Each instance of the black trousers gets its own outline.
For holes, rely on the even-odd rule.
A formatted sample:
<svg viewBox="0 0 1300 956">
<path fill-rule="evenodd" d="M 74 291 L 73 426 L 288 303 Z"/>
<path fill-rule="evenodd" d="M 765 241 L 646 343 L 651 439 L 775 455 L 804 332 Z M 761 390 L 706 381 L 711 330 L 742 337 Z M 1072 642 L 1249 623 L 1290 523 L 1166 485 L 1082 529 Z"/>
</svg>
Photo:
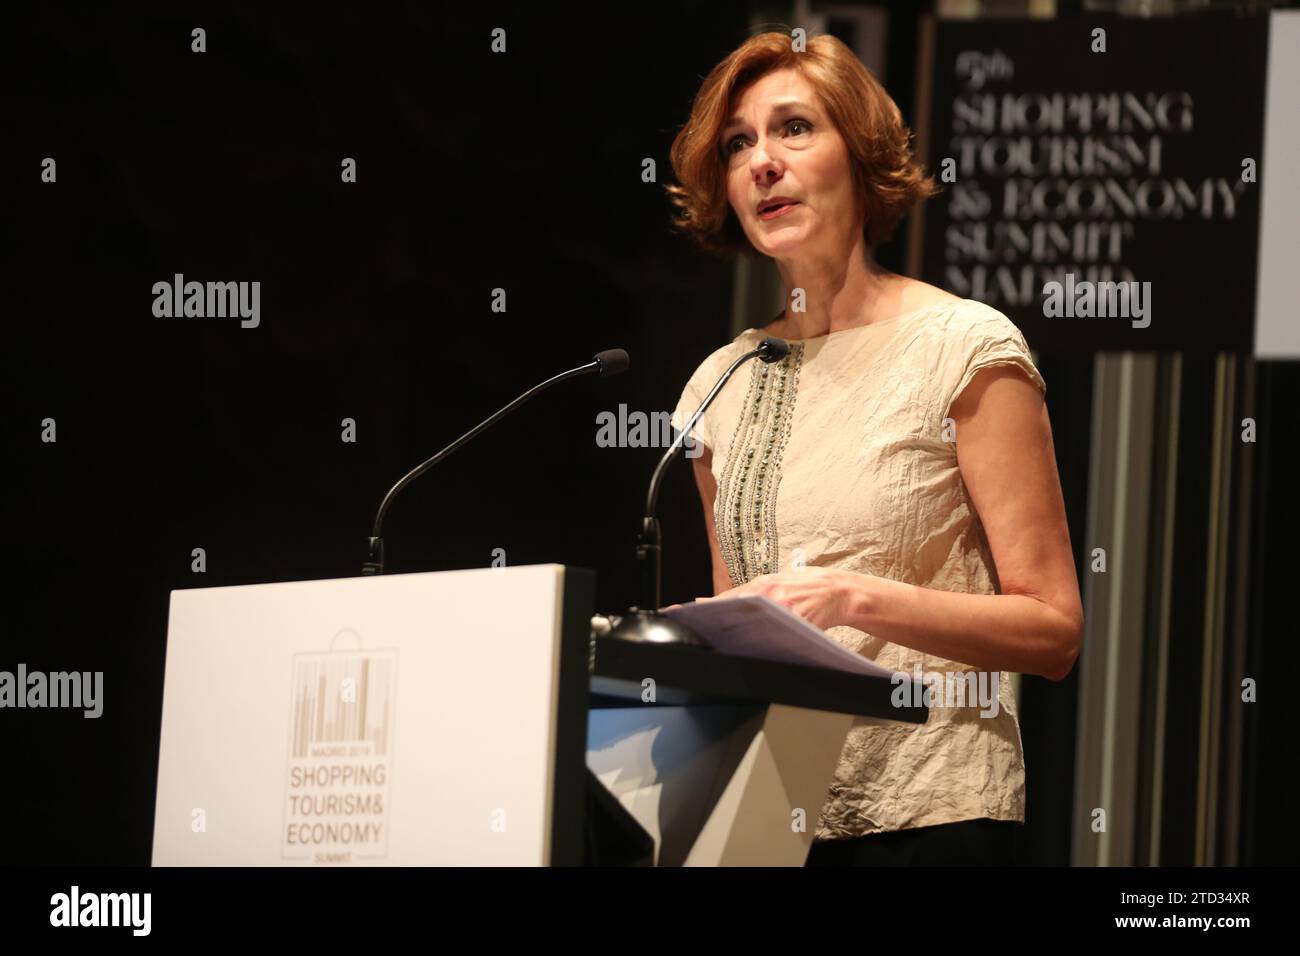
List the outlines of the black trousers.
<svg viewBox="0 0 1300 956">
<path fill-rule="evenodd" d="M 806 862 L 806 866 L 1007 866 L 1018 864 L 1017 842 L 1024 825 L 1015 821 L 1004 821 L 981 818 L 959 822 L 867 835 L 849 839 L 814 841 Z"/>
</svg>

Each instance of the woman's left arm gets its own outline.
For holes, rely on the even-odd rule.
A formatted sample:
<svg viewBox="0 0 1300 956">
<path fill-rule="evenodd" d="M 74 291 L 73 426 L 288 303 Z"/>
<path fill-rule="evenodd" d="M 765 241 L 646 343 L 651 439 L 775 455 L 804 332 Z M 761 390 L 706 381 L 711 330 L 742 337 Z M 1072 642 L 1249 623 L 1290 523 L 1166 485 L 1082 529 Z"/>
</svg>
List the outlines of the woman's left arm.
<svg viewBox="0 0 1300 956">
<path fill-rule="evenodd" d="M 1083 615 L 1046 405 L 1036 387 L 1012 367 L 995 366 L 979 371 L 948 411 L 956 426 L 956 449 L 960 473 L 985 531 L 998 576 L 1001 594 L 969 594 L 931 589 L 861 573 L 813 567 L 761 576 L 714 599 L 749 593 L 765 594 L 820 627 L 847 625 L 894 643 L 981 669 L 1030 673 L 1060 681 L 1072 670 L 1081 642 Z"/>
</svg>

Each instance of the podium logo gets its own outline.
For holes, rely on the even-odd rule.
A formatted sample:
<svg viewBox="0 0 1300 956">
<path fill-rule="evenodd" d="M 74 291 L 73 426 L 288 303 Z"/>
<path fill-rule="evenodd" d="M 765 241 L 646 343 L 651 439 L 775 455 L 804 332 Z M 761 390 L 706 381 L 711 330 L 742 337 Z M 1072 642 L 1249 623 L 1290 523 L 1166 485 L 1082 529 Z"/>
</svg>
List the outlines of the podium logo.
<svg viewBox="0 0 1300 956">
<path fill-rule="evenodd" d="M 381 858 L 387 855 L 392 740 L 397 656 L 395 649 L 299 655 L 293 658 L 290 731 L 282 857 L 321 864 L 334 864 Z"/>
</svg>

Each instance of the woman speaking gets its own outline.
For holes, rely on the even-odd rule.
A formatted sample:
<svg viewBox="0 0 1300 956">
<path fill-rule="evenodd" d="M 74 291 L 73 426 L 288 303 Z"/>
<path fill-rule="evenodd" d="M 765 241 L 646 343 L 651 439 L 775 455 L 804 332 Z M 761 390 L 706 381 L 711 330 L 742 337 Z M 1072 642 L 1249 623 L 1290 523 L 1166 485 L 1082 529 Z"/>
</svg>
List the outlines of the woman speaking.
<svg viewBox="0 0 1300 956">
<path fill-rule="evenodd" d="M 952 705 L 942 691 L 925 724 L 855 724 L 844 746 L 810 852 L 808 864 L 1011 864 L 1025 809 L 1024 760 L 1010 671 L 1065 678 L 1080 651 L 1082 610 L 1040 374 L 1017 327 L 994 308 L 881 269 L 872 254 L 909 209 L 938 191 L 911 155 L 909 133 L 894 102 L 844 43 L 819 35 L 797 50 L 787 34 L 767 33 L 749 39 L 709 72 L 672 147 L 676 225 L 704 249 L 722 255 L 763 255 L 775 261 L 785 288 L 787 309 L 764 328 L 747 330 L 704 360 L 686 385 L 672 421 L 680 429 L 727 366 L 769 334 L 789 341 L 792 351 L 777 364 L 750 363 L 750 375 L 722 392 L 693 430 L 704 450 L 693 460 L 712 552 L 715 600 L 743 594 L 766 595 L 853 650 L 894 671 L 987 679 L 997 691 L 997 707 Z"/>
</svg>

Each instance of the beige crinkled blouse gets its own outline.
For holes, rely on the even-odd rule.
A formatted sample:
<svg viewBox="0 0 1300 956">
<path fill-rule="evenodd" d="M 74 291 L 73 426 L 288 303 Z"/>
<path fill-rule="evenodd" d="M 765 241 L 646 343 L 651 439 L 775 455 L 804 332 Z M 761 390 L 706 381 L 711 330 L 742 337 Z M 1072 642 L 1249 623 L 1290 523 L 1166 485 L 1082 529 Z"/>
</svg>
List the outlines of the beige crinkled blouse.
<svg viewBox="0 0 1300 956">
<path fill-rule="evenodd" d="M 695 435 L 713 451 L 712 470 L 718 489 L 713 513 L 720 546 L 733 583 L 803 565 L 845 569 L 953 592 L 998 593 L 996 570 L 982 527 L 960 475 L 954 444 L 944 440 L 942 425 L 952 403 L 980 369 L 993 365 L 1016 365 L 1045 395 L 1046 387 L 1020 331 L 1003 313 L 967 298 L 933 305 L 879 322 L 806 340 L 790 340 L 791 354 L 769 366 L 757 359 L 743 365 L 695 427 Z M 997 716 L 981 718 L 978 706 L 932 708 L 926 724 L 853 725 L 816 830 L 817 839 L 832 839 L 981 818 L 1024 821 L 1024 763 L 1017 711 L 1008 674 L 1001 673 Z M 845 625 L 828 629 L 827 635 L 891 670 L 955 672 L 973 668 L 897 645 Z M 688 381 L 671 422 L 679 430 L 730 363 L 763 339 L 764 331 L 750 328 L 706 359 Z"/>
</svg>

